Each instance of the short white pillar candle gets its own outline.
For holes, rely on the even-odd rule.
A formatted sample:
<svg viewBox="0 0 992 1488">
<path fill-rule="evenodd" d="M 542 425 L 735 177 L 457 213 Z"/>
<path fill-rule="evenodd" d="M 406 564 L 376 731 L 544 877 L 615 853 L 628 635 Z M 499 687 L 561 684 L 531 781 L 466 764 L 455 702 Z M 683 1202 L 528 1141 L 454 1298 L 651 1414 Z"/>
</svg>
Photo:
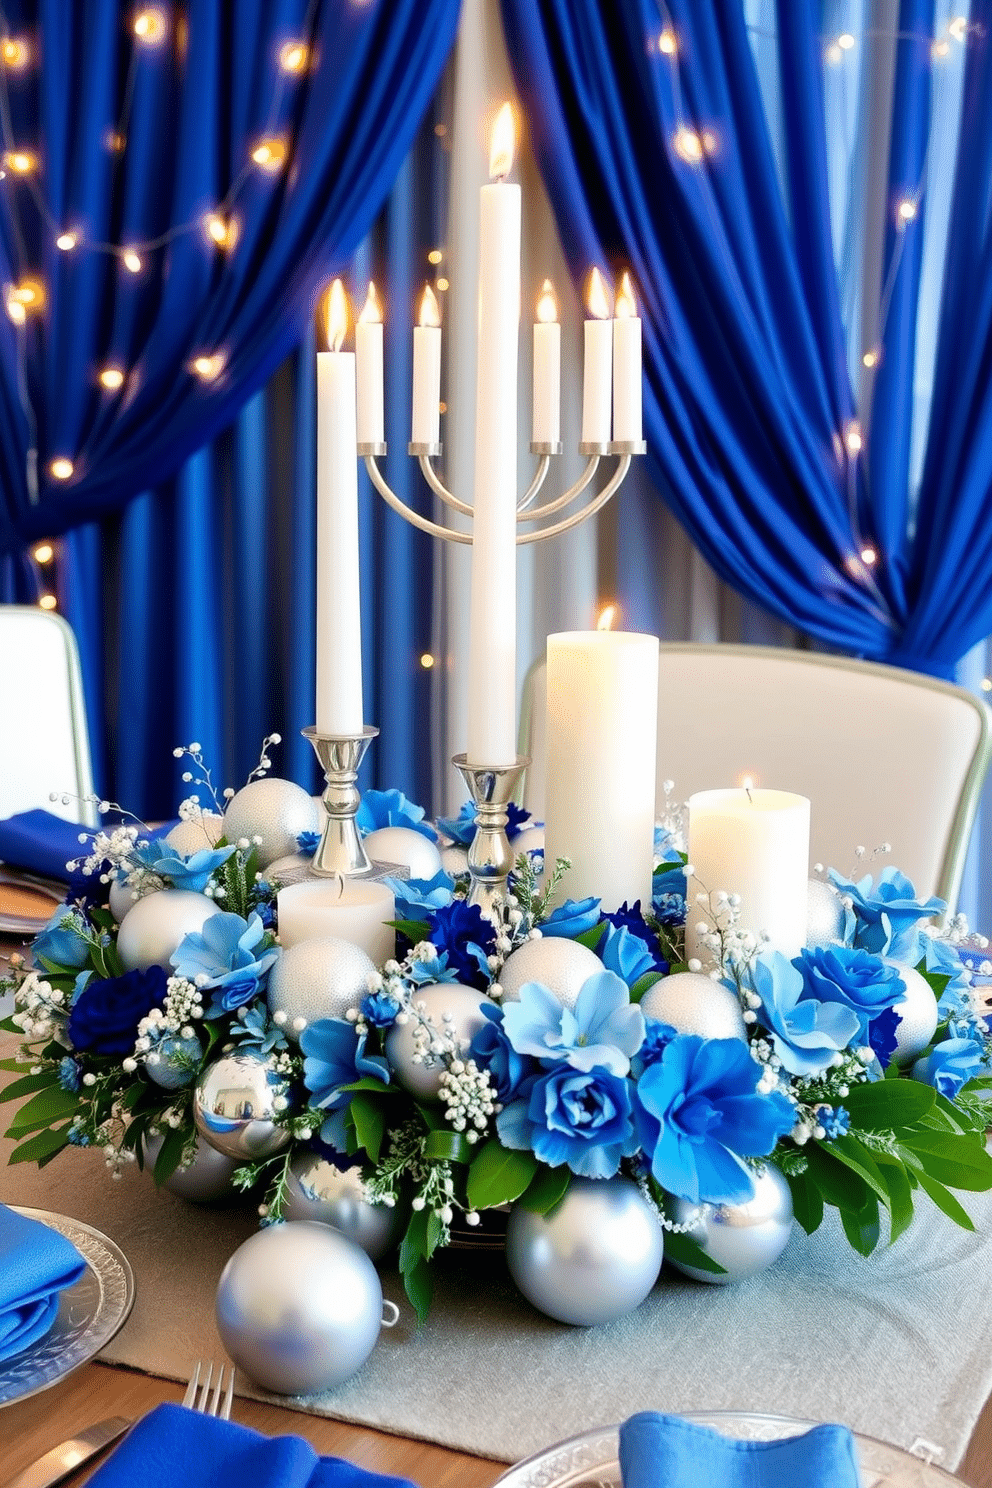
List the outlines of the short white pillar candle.
<svg viewBox="0 0 992 1488">
<path fill-rule="evenodd" d="M 277 911 L 280 944 L 286 948 L 308 939 L 335 937 L 361 946 L 380 969 L 395 953 L 395 932 L 388 922 L 395 918 L 394 894 L 380 882 L 326 879 L 305 881 L 282 888 L 277 895 Z"/>
</svg>

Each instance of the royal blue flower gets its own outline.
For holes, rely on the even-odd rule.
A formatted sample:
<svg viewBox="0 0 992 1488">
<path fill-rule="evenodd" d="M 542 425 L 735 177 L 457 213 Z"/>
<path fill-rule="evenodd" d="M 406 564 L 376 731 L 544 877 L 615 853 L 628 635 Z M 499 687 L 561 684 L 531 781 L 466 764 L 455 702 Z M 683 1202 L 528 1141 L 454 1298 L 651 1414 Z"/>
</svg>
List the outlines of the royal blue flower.
<svg viewBox="0 0 992 1488">
<path fill-rule="evenodd" d="M 181 855 L 162 838 L 150 842 L 135 850 L 133 856 L 146 867 L 176 888 L 198 893 L 202 892 L 213 874 L 236 850 L 233 845 L 217 848 L 206 847 L 188 855 Z"/>
<path fill-rule="evenodd" d="M 353 1024 L 337 1019 L 321 1019 L 310 1024 L 300 1035 L 300 1048 L 304 1055 L 304 1085 L 311 1092 L 310 1107 L 329 1113 L 320 1130 L 320 1140 L 340 1151 L 345 1149 L 344 1113 L 352 1098 L 345 1088 L 365 1076 L 386 1084 L 390 1083 L 390 1073 L 385 1057 L 365 1054 L 367 1034 L 358 1032 Z"/>
<path fill-rule="evenodd" d="M 369 789 L 364 791 L 355 818 L 359 830 L 364 834 L 386 827 L 397 826 L 415 830 L 432 841 L 437 841 L 437 835 L 433 828 L 424 820 L 425 814 L 424 808 L 408 800 L 402 792 L 396 789 L 380 790 Z"/>
<path fill-rule="evenodd" d="M 400 1007 L 399 1001 L 393 997 L 381 992 L 365 994 L 359 1005 L 359 1011 L 366 1022 L 378 1028 L 383 1028 L 391 1026 Z"/>
<path fill-rule="evenodd" d="M 632 1155 L 638 1147 L 631 1114 L 631 1083 L 599 1066 L 583 1071 L 567 1065 L 558 1065 L 525 1085 L 520 1098 L 511 1102 L 497 1115 L 497 1130 L 504 1147 L 533 1151 L 539 1160 L 554 1168 L 565 1164 L 577 1175 L 593 1178 L 607 1178 L 616 1175 L 622 1157 Z"/>
<path fill-rule="evenodd" d="M 381 881 L 395 894 L 395 919 L 415 921 L 424 920 L 430 912 L 451 904 L 453 896 L 454 881 L 448 874 L 441 870 L 429 880 L 414 879 L 404 880 L 388 877 Z"/>
<path fill-rule="evenodd" d="M 69 1014 L 67 1029 L 72 1049 L 99 1055 L 128 1055 L 133 1051 L 139 1022 L 154 1008 L 162 1006 L 166 992 L 166 973 L 161 966 L 152 966 L 145 970 L 132 970 L 119 977 L 88 981 L 74 1001 Z"/>
<path fill-rule="evenodd" d="M 503 1011 L 491 1004 L 483 1002 L 481 1009 L 487 1021 L 475 1034 L 470 1045 L 470 1057 L 474 1059 L 478 1067 L 487 1071 L 496 1088 L 497 1098 L 504 1105 L 514 1097 L 526 1075 L 533 1071 L 533 1063 L 514 1049 L 503 1026 Z"/>
<path fill-rule="evenodd" d="M 792 964 L 801 972 L 804 983 L 803 999 L 815 999 L 822 1003 L 836 1002 L 850 1008 L 858 1016 L 860 1043 L 871 1045 L 885 1064 L 895 1047 L 895 1031 L 900 1015 L 890 1013 L 894 1005 L 905 997 L 905 984 L 897 967 L 864 950 L 843 946 L 829 946 L 802 951 Z"/>
<path fill-rule="evenodd" d="M 650 1065 L 659 1061 L 666 1047 L 677 1034 L 675 1027 L 656 1019 L 645 1018 L 645 1036 L 640 1048 L 631 1060 L 631 1073 L 636 1081 Z"/>
<path fill-rule="evenodd" d="M 955 1098 L 964 1084 L 982 1072 L 984 1067 L 984 1049 L 976 1039 L 965 1037 L 949 1037 L 939 1044 L 927 1055 L 915 1061 L 911 1070 L 912 1077 L 932 1086 L 942 1095 L 951 1101 Z"/>
<path fill-rule="evenodd" d="M 188 933 L 170 959 L 177 975 L 216 993 L 205 1013 L 208 1018 L 229 1012 L 250 1001 L 261 989 L 269 971 L 280 955 L 279 948 L 271 947 L 255 955 L 266 932 L 259 916 L 254 912 L 247 921 L 237 914 L 220 912 L 206 920 L 201 931 Z"/>
<path fill-rule="evenodd" d="M 449 904 L 435 909 L 429 915 L 430 939 L 440 953 L 446 953 L 448 965 L 456 972 L 459 982 L 485 991 L 492 982 L 486 959 L 495 952 L 496 934 L 492 922 L 484 917 L 478 904 L 468 905 L 464 900 L 454 900 Z"/>
<path fill-rule="evenodd" d="M 503 1005 L 503 1027 L 515 1051 L 541 1060 L 562 1061 L 585 1072 L 598 1065 L 618 1076 L 627 1075 L 631 1058 L 642 1045 L 645 1029 L 644 1018 L 638 1006 L 630 1004 L 628 987 L 616 974 L 605 970 L 588 978 L 582 985 L 573 1010 L 563 1006 L 549 990 L 538 982 L 525 983 L 519 990 L 519 1000 Z"/>
<path fill-rule="evenodd" d="M 59 905 L 52 917 L 35 938 L 31 947 L 32 960 L 37 967 L 44 968 L 46 963 L 62 967 L 78 969 L 84 967 L 89 955 L 89 947 L 77 927 L 80 923 L 80 915 L 69 905 L 64 903 Z"/>
<path fill-rule="evenodd" d="M 741 1157 L 767 1155 L 795 1124 L 794 1109 L 786 1097 L 776 1092 L 765 1096 L 754 1093 L 762 1071 L 742 1041 L 735 1039 L 705 1039 L 692 1035 L 678 1035 L 667 1044 L 660 1059 L 647 1068 L 636 1085 L 635 1114 L 639 1139 L 656 1181 L 667 1193 L 693 1201 L 742 1203 L 753 1196 L 753 1184 Z"/>
<path fill-rule="evenodd" d="M 860 1031 L 860 1017 L 851 1008 L 838 1001 L 825 1002 L 807 994 L 803 974 L 781 953 L 773 951 L 760 954 L 752 963 L 750 975 L 753 990 L 761 1000 L 757 1013 L 759 1022 L 771 1035 L 775 1052 L 788 1072 L 797 1075 L 819 1074 L 829 1066 L 835 1053 L 846 1049 Z"/>
<path fill-rule="evenodd" d="M 541 922 L 540 927 L 543 936 L 574 939 L 593 929 L 600 922 L 600 899 L 590 896 L 579 901 L 568 899 L 555 909 Z"/>
<path fill-rule="evenodd" d="M 685 894 L 672 889 L 670 885 L 672 874 L 655 875 L 653 882 L 652 912 L 658 923 L 665 926 L 679 926 L 685 923 L 687 915 L 687 900 Z"/>
<path fill-rule="evenodd" d="M 603 936 L 596 947 L 596 952 L 606 968 L 618 976 L 630 987 L 648 972 L 657 971 L 667 972 L 669 964 L 653 952 L 640 936 L 634 933 L 625 925 L 618 928 L 608 922 Z"/>
<path fill-rule="evenodd" d="M 918 901 L 913 883 L 895 867 L 886 867 L 874 884 L 871 874 L 856 883 L 843 877 L 831 869 L 828 875 L 843 899 L 851 900 L 851 907 L 845 910 L 845 940 L 856 947 L 916 966 L 922 954 L 921 921 L 944 912 L 946 903 L 935 896 L 924 902 Z"/>
<path fill-rule="evenodd" d="M 300 854 L 311 857 L 315 854 L 322 836 L 321 832 L 314 830 L 305 830 L 296 834 L 297 848 Z"/>
<path fill-rule="evenodd" d="M 82 1081 L 82 1070 L 77 1061 L 68 1056 L 61 1059 L 58 1069 L 58 1082 L 62 1089 L 71 1093 L 76 1093 L 81 1089 Z"/>
</svg>

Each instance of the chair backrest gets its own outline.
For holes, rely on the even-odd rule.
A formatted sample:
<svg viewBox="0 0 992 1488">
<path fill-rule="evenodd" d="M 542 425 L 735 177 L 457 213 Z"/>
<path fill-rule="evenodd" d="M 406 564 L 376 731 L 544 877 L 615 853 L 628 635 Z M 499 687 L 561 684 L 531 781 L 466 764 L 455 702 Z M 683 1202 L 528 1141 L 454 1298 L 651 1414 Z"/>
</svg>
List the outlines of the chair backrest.
<svg viewBox="0 0 992 1488">
<path fill-rule="evenodd" d="M 0 817 L 39 807 L 88 826 L 99 822 L 93 805 L 79 799 L 93 793 L 92 769 L 78 650 L 71 628 L 60 616 L 33 606 L 0 605 L 0 695 L 7 701 L 7 723 L 0 733 Z M 70 793 L 69 804 L 62 804 L 61 793 Z M 52 792 L 60 793 L 56 801 L 49 800 Z"/>
<path fill-rule="evenodd" d="M 878 872 L 887 861 L 903 869 L 923 897 L 936 892 L 954 910 L 982 782 L 992 757 L 992 712 L 966 690 L 916 673 L 877 664 L 784 649 L 721 645 L 661 644 L 657 780 L 659 804 L 663 802 L 662 781 L 673 780 L 678 801 L 698 790 L 735 785 L 748 775 L 755 784 L 803 793 L 812 801 L 811 860 L 849 874 L 858 868 L 854 847 L 891 843 L 892 853 L 863 871 Z M 539 820 L 543 815 L 546 745 L 546 665 L 541 657 L 526 676 L 521 714 L 521 752 L 531 757 L 523 788 L 523 802 Z"/>
</svg>

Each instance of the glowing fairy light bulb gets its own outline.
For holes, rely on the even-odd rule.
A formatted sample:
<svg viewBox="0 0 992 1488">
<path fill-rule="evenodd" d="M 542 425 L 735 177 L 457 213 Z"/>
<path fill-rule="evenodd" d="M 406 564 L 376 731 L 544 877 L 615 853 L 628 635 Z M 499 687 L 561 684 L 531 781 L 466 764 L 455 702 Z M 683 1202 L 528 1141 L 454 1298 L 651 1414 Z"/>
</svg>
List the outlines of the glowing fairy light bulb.
<svg viewBox="0 0 992 1488">
<path fill-rule="evenodd" d="M 43 594 L 39 597 L 38 604 L 40 608 L 51 611 L 57 609 L 57 597 L 53 594 L 49 592 Z"/>
<path fill-rule="evenodd" d="M 66 252 L 72 251 L 76 247 L 78 239 L 76 232 L 72 231 L 68 231 L 59 235 L 56 240 L 56 245 L 61 251 Z"/>
<path fill-rule="evenodd" d="M 863 447 L 863 437 L 861 425 L 857 420 L 852 420 L 846 425 L 844 436 L 844 442 L 848 452 L 852 457 L 857 455 Z"/>
<path fill-rule="evenodd" d="M 138 253 L 132 248 L 123 251 L 122 256 L 122 261 L 127 270 L 132 274 L 136 274 L 140 272 L 142 268 L 142 260 Z"/>
<path fill-rule="evenodd" d="M 677 55 L 678 45 L 676 36 L 672 28 L 666 27 L 660 34 L 658 38 L 658 50 L 664 55 L 671 57 Z"/>
<path fill-rule="evenodd" d="M 25 306 L 17 299 L 13 286 L 8 285 L 5 289 L 5 306 L 7 315 L 14 325 L 24 325 L 26 318 Z"/>
<path fill-rule="evenodd" d="M 880 353 L 875 349 L 869 349 L 863 354 L 861 359 L 864 367 L 868 369 L 873 369 L 880 363 Z"/>
<path fill-rule="evenodd" d="M 948 32 L 951 37 L 960 43 L 964 41 L 968 27 L 967 16 L 960 15 L 951 19 L 948 25 Z"/>
<path fill-rule="evenodd" d="M 100 370 L 98 377 L 99 384 L 108 391 L 115 391 L 123 385 L 124 379 L 123 369 L 111 363 Z"/>
<path fill-rule="evenodd" d="M 855 37 L 849 33 L 842 33 L 837 38 L 837 46 L 843 51 L 852 50 L 855 45 Z"/>
<path fill-rule="evenodd" d="M 141 11 L 136 15 L 133 25 L 134 34 L 141 43 L 147 45 L 157 45 L 164 40 L 167 30 L 167 22 L 165 12 L 156 7 L 150 7 Z"/>
<path fill-rule="evenodd" d="M 877 560 L 877 552 L 872 546 L 867 545 L 861 549 L 860 556 L 862 561 L 865 565 L 870 567 L 876 564 Z"/>
<path fill-rule="evenodd" d="M 202 354 L 193 359 L 191 366 L 194 373 L 204 382 L 209 383 L 215 381 L 226 365 L 226 357 L 221 351 L 210 354 Z"/>
<path fill-rule="evenodd" d="M 834 42 L 827 47 L 825 53 L 825 60 L 829 65 L 834 66 L 841 62 L 843 57 L 843 52 L 838 44 Z"/>
<path fill-rule="evenodd" d="M 31 59 L 31 50 L 28 42 L 20 38 L 6 37 L 0 45 L 0 58 L 5 66 L 12 71 L 20 71 L 27 67 Z"/>
<path fill-rule="evenodd" d="M 49 472 L 54 479 L 64 481 L 72 477 L 74 470 L 73 462 L 65 457 L 56 457 L 49 463 Z"/>
<path fill-rule="evenodd" d="M 26 150 L 7 151 L 3 158 L 5 166 L 14 174 L 24 176 L 34 173 L 37 167 L 37 158 L 34 153 Z"/>
<path fill-rule="evenodd" d="M 233 217 L 225 218 L 217 212 L 209 212 L 203 217 L 202 223 L 205 234 L 217 246 L 229 251 L 235 246 L 239 233 L 239 224 L 237 219 Z"/>
<path fill-rule="evenodd" d="M 274 174 L 281 170 L 287 157 L 286 141 L 279 137 L 271 137 L 261 140 L 251 153 L 251 158 L 258 166 L 270 174 Z"/>
<path fill-rule="evenodd" d="M 897 220 L 899 225 L 904 226 L 915 219 L 918 213 L 918 207 L 916 202 L 910 198 L 904 198 L 898 203 L 897 210 Z"/>
<path fill-rule="evenodd" d="M 278 54 L 279 66 L 282 71 L 289 74 L 301 74 L 306 68 L 309 61 L 309 51 L 305 44 L 299 41 L 293 40 L 283 44 Z"/>
<path fill-rule="evenodd" d="M 54 556 L 54 546 L 50 543 L 44 543 L 35 547 L 32 555 L 37 563 L 41 565 L 49 563 Z"/>
<path fill-rule="evenodd" d="M 690 164 L 697 164 L 702 160 L 704 152 L 704 146 L 699 134 L 695 131 L 685 126 L 681 126 L 676 132 L 673 138 L 673 145 L 677 154 L 685 161 Z"/>
<path fill-rule="evenodd" d="M 421 653 L 420 660 L 420 664 L 423 669 L 428 670 L 432 669 L 435 664 L 435 657 L 429 652 Z"/>
</svg>

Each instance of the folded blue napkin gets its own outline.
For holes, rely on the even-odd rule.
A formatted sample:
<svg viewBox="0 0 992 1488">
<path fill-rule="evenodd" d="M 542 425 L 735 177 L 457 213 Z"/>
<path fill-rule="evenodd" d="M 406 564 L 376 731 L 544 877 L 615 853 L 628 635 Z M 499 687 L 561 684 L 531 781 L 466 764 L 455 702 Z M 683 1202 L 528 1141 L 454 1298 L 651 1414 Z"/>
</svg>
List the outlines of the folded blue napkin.
<svg viewBox="0 0 992 1488">
<path fill-rule="evenodd" d="M 295 1436 L 269 1438 L 248 1428 L 170 1404 L 162 1404 L 140 1420 L 88 1482 L 88 1488 L 174 1488 L 181 1479 L 182 1488 L 308 1488 L 414 1488 L 408 1480 L 375 1474 L 338 1458 L 322 1457 L 302 1438 Z"/>
<path fill-rule="evenodd" d="M 834 1425 L 819 1425 L 799 1436 L 770 1441 L 744 1441 L 725 1437 L 708 1427 L 689 1422 L 677 1416 L 646 1412 L 633 1416 L 620 1427 L 619 1457 L 624 1488 L 739 1488 L 860 1488 L 854 1440 L 849 1429 Z"/>
<path fill-rule="evenodd" d="M 85 1273 L 86 1263 L 73 1244 L 54 1229 L 0 1205 L 0 1362 L 27 1348 L 45 1335 L 54 1323 L 61 1291 L 75 1283 Z"/>
<path fill-rule="evenodd" d="M 71 884 L 74 890 L 81 891 L 94 888 L 94 880 L 68 872 L 67 863 L 86 855 L 89 850 L 87 844 L 79 842 L 80 833 L 88 832 L 92 838 L 93 830 L 66 820 L 42 809 L 33 809 L 0 820 L 0 861 Z M 165 834 L 177 823 L 173 820 L 146 831 L 150 840 Z"/>
</svg>

